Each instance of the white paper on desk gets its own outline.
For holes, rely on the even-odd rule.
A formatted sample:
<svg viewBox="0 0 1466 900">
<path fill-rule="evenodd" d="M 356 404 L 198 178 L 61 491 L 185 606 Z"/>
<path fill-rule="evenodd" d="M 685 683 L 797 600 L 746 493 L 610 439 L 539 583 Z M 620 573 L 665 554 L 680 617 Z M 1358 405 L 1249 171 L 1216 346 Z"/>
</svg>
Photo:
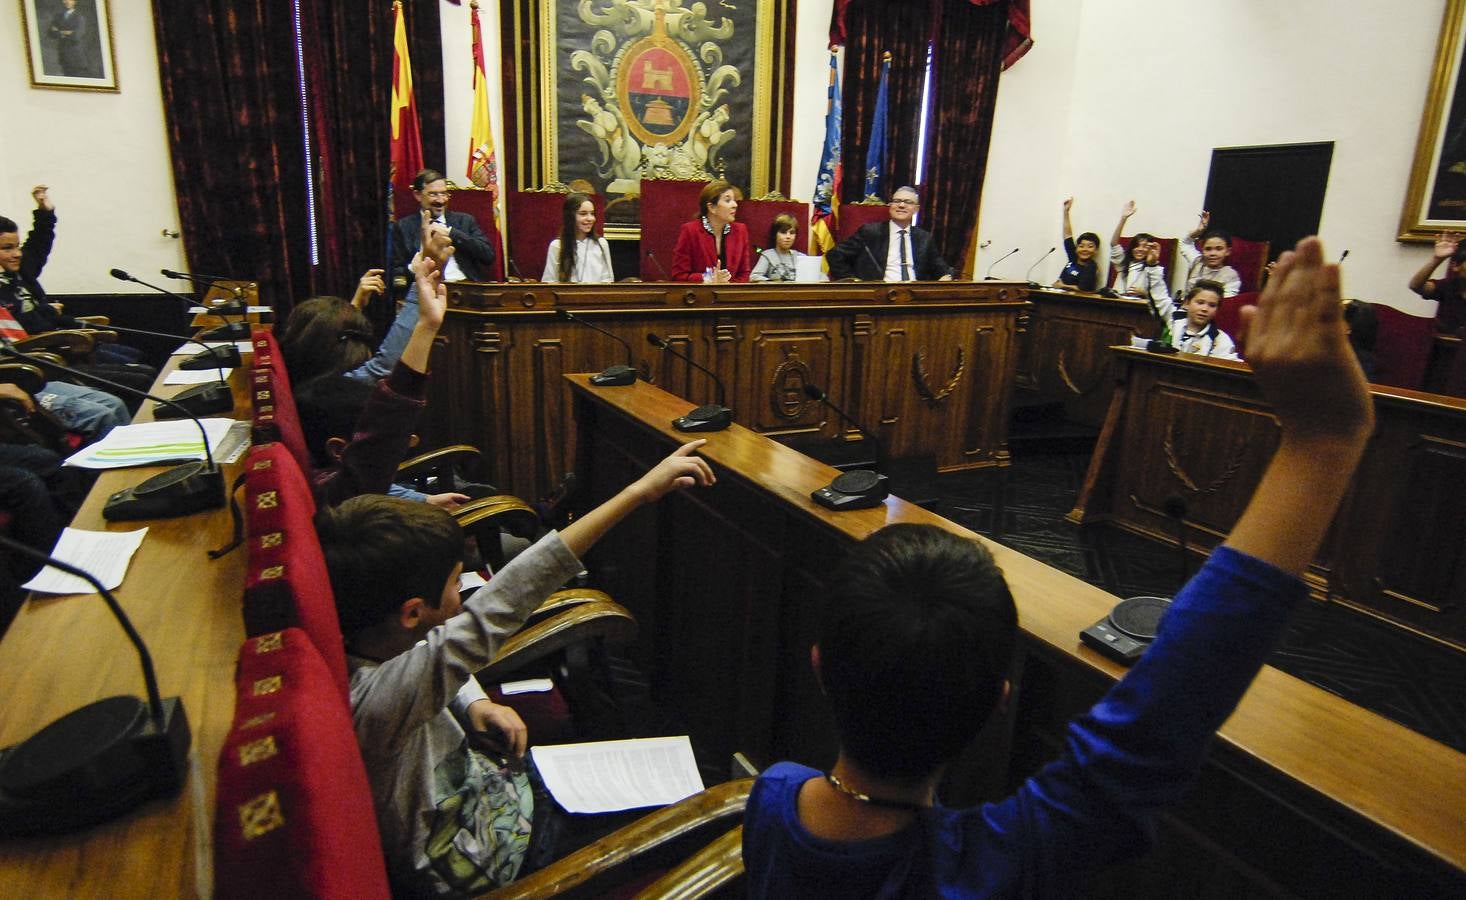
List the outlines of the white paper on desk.
<svg viewBox="0 0 1466 900">
<path fill-rule="evenodd" d="M 536 746 L 531 750 L 535 764 L 552 796 L 566 811 L 574 813 L 599 813 L 670 804 L 701 791 L 704 787 L 696 766 L 688 736 L 668 737 L 544 746 Z"/>
<path fill-rule="evenodd" d="M 228 347 L 232 345 L 237 347 L 240 353 L 247 353 L 252 352 L 253 348 L 252 342 L 248 340 L 234 342 L 224 341 L 187 341 L 172 351 L 171 356 L 190 355 L 202 352 L 202 348 L 206 347 L 211 349 Z"/>
<path fill-rule="evenodd" d="M 192 420 L 184 419 L 133 424 L 115 428 L 102 440 L 80 450 L 65 461 L 66 465 L 95 469 L 107 469 L 205 459 L 203 444 L 197 426 Z M 208 435 L 210 450 L 216 451 L 234 423 L 232 419 L 218 418 L 200 419 Z"/>
<path fill-rule="evenodd" d="M 126 532 L 98 532 L 65 527 L 50 556 L 93 574 L 108 590 L 115 590 L 122 582 L 131 559 L 148 531 L 148 527 Z M 34 578 L 21 587 L 31 591 L 55 594 L 86 594 L 94 592 L 94 587 L 84 580 L 46 565 Z"/>
<path fill-rule="evenodd" d="M 194 306 L 189 309 L 190 314 L 218 315 L 217 309 L 207 309 L 201 306 Z M 247 314 L 262 314 L 270 311 L 272 307 L 261 305 L 252 305 L 247 307 Z M 228 315 L 237 315 L 235 312 Z"/>
<path fill-rule="evenodd" d="M 192 385 L 218 382 L 220 378 L 220 371 L 217 367 L 201 370 L 190 370 L 176 369 L 168 374 L 163 383 L 167 385 Z M 226 380 L 234 370 L 230 367 L 224 367 L 223 372 Z"/>
</svg>

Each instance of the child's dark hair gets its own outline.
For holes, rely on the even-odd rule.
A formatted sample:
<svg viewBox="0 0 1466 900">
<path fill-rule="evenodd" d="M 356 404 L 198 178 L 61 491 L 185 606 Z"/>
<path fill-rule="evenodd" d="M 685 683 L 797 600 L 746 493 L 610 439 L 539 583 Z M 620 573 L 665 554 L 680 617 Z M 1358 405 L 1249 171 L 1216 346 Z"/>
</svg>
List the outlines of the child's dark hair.
<svg viewBox="0 0 1466 900">
<path fill-rule="evenodd" d="M 1220 229 L 1215 228 L 1206 230 L 1201 236 L 1199 245 L 1203 245 L 1209 240 L 1214 238 L 1221 239 L 1229 249 L 1232 247 L 1232 237 L 1227 231 Z"/>
<path fill-rule="evenodd" d="M 560 282 L 570 282 L 576 266 L 576 255 L 578 251 L 579 236 L 576 219 L 578 211 L 585 202 L 594 202 L 589 195 L 581 192 L 572 192 L 567 195 L 562 207 L 562 218 L 557 276 Z"/>
<path fill-rule="evenodd" d="M 777 238 L 781 233 L 797 232 L 798 223 L 794 216 L 788 213 L 780 213 L 771 221 L 768 237 L 768 246 L 772 248 L 777 246 Z"/>
<path fill-rule="evenodd" d="M 1097 248 L 1102 245 L 1099 236 L 1093 232 L 1085 232 L 1080 234 L 1076 240 L 1076 245 L 1081 242 L 1088 241 L 1092 243 Z"/>
<path fill-rule="evenodd" d="M 933 526 L 897 524 L 881 529 L 854 548 L 828 581 L 819 634 L 820 677 L 839 731 L 841 749 L 870 773 L 885 777 L 923 776 L 955 755 L 978 733 L 1000 700 L 1016 641 L 1017 611 L 1000 569 L 983 545 Z"/>
<path fill-rule="evenodd" d="M 1375 349 L 1378 330 L 1378 321 L 1372 304 L 1354 298 L 1345 302 L 1343 312 L 1344 319 L 1349 329 L 1349 341 L 1356 349 L 1371 352 Z"/>
<path fill-rule="evenodd" d="M 17 223 L 13 220 L 4 216 L 0 216 L 0 233 L 18 233 L 19 229 Z"/>
<path fill-rule="evenodd" d="M 1453 265 L 1458 265 L 1466 261 L 1466 242 L 1462 242 L 1458 244 L 1457 250 L 1452 255 L 1451 260 Z M 0 232 L 6 229 L 0 228 Z"/>
<path fill-rule="evenodd" d="M 1203 291 L 1210 291 L 1215 293 L 1219 299 L 1225 298 L 1225 290 L 1223 285 L 1215 280 L 1207 279 L 1198 279 L 1186 292 L 1183 302 L 1188 302 L 1198 294 Z"/>
<path fill-rule="evenodd" d="M 1129 244 L 1126 249 L 1127 262 L 1132 260 L 1135 249 L 1143 243 L 1155 240 L 1154 236 L 1148 233 L 1141 232 L 1132 237 Z"/>
<path fill-rule="evenodd" d="M 421 596 L 431 608 L 438 608 L 448 578 L 463 556 L 462 529 L 448 512 L 429 504 L 372 494 L 354 497 L 337 506 L 320 509 L 316 517 L 316 526 L 329 574 L 342 635 L 348 638 L 395 615 L 406 600 Z"/>
<path fill-rule="evenodd" d="M 277 337 L 287 371 L 293 383 L 300 384 L 320 376 L 345 372 L 357 368 L 372 357 L 374 345 L 371 323 L 362 312 L 342 298 L 326 296 L 309 299 L 293 307 Z"/>
<path fill-rule="evenodd" d="M 339 437 L 349 441 L 375 387 L 366 381 L 339 374 L 328 374 L 303 383 L 294 394 L 304 438 L 315 465 L 321 468 L 329 468 L 333 463 L 327 448 L 329 438 Z"/>
</svg>

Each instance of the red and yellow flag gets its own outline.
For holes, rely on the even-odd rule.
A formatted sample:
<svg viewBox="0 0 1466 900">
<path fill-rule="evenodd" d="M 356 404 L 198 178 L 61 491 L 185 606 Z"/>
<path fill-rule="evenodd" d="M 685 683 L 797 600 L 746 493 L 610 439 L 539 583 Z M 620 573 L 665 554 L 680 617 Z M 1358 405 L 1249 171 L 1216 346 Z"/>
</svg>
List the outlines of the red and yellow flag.
<svg viewBox="0 0 1466 900">
<path fill-rule="evenodd" d="M 394 55 L 391 100 L 391 133 L 390 156 L 392 167 L 391 182 L 396 189 L 408 192 L 411 188 L 411 181 L 424 166 L 418 114 L 415 105 L 409 52 L 402 3 L 398 0 L 393 5 L 394 29 Z"/>
<path fill-rule="evenodd" d="M 496 156 L 490 114 L 488 89 L 477 0 L 471 3 L 471 18 L 473 70 L 473 101 L 467 176 L 471 182 L 480 188 L 489 191 L 494 199 L 496 217 L 499 192 Z"/>
</svg>

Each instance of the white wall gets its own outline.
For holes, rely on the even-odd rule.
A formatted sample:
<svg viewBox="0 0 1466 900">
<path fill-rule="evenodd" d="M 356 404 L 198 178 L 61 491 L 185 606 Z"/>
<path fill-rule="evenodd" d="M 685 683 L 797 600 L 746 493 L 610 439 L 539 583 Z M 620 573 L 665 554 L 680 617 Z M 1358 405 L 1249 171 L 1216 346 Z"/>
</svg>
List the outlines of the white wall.
<svg viewBox="0 0 1466 900">
<path fill-rule="evenodd" d="M 30 88 L 18 10 L 12 7 L 3 14 L 8 24 L 0 31 L 0 84 L 4 84 L 3 120 L 0 130 L 0 213 L 18 221 L 23 233 L 30 227 L 32 186 L 47 184 L 59 218 L 56 244 L 41 281 L 50 293 L 147 292 L 145 288 L 109 278 L 108 268 L 121 267 L 149 281 L 161 282 L 160 268 L 187 268 L 181 240 L 162 237 L 162 229 L 180 229 L 163 110 L 150 5 L 132 0 L 117 0 L 112 6 L 119 93 Z"/>
<path fill-rule="evenodd" d="M 1435 307 L 1404 288 L 1410 274 L 1430 255 L 1427 246 L 1395 241 L 1443 10 L 1443 0 L 1329 2 L 1325 0 L 1218 0 L 1184 17 L 1144 0 L 1045 0 L 1034 5 L 1036 47 L 1002 78 L 978 238 L 995 242 L 979 258 L 980 267 L 995 259 L 994 252 L 1022 245 L 1028 263 L 1059 240 L 1059 203 L 1068 193 L 1076 196 L 1074 228 L 1095 231 L 1107 240 L 1123 201 L 1134 197 L 1140 208 L 1129 229 L 1176 235 L 1189 230 L 1202 203 L 1212 148 L 1317 141 L 1336 142 L 1320 229 L 1331 254 L 1350 249 L 1345 269 L 1345 293 L 1428 315 Z M 1051 280 L 1060 266 L 1052 256 L 1040 272 Z M 1004 262 L 999 273 L 1018 278 L 1027 262 L 1013 270 Z"/>
</svg>

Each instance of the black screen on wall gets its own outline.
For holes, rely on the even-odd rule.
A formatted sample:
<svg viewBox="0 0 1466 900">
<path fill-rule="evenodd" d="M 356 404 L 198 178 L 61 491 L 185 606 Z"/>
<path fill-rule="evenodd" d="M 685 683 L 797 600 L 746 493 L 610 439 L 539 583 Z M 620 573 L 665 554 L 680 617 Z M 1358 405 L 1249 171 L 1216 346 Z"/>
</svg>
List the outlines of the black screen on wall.
<svg viewBox="0 0 1466 900">
<path fill-rule="evenodd" d="M 1333 150 L 1333 142 L 1226 148 L 1214 149 L 1203 208 L 1211 211 L 1211 225 L 1250 240 L 1271 242 L 1270 259 L 1293 247 L 1300 238 L 1318 232 Z"/>
</svg>

